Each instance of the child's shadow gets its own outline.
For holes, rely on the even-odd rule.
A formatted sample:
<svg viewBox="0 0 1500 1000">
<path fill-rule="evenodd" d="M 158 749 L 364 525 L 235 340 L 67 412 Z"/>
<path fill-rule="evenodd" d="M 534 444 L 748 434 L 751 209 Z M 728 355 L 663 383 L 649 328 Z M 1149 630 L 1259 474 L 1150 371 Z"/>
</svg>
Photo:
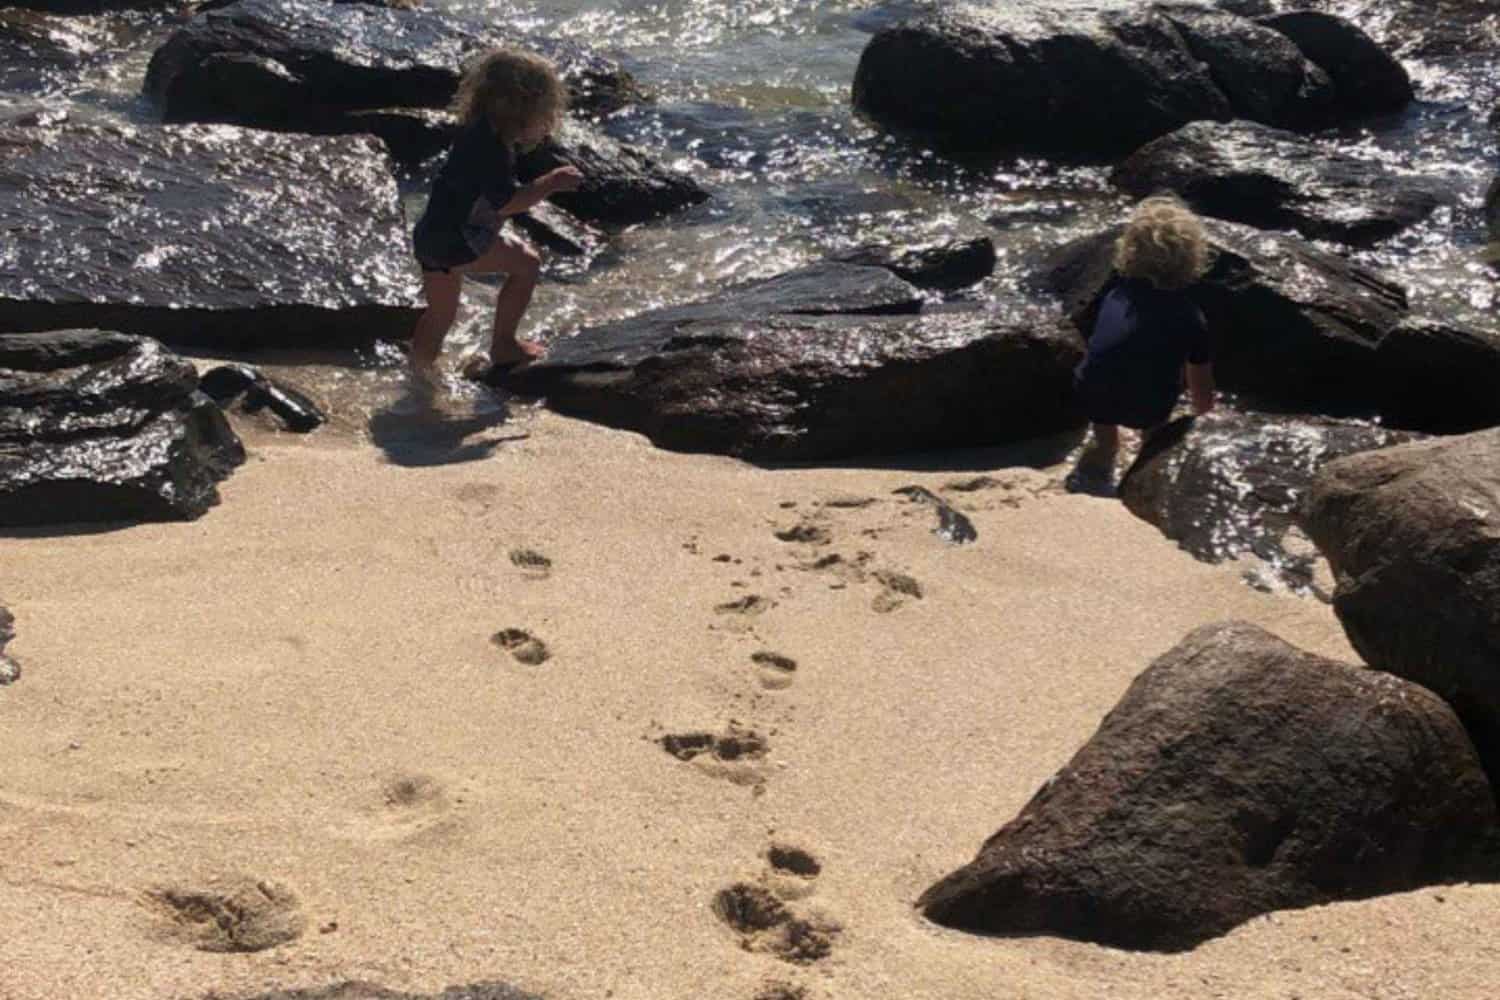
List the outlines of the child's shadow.
<svg viewBox="0 0 1500 1000">
<path fill-rule="evenodd" d="M 372 440 L 384 453 L 388 462 L 405 467 L 426 467 L 481 460 L 489 457 L 500 444 L 527 439 L 530 434 L 520 433 L 469 441 L 475 434 L 505 425 L 511 415 L 505 401 L 495 399 L 482 411 L 459 415 L 444 411 L 432 397 L 409 388 L 405 394 L 371 416 L 368 429 Z"/>
</svg>

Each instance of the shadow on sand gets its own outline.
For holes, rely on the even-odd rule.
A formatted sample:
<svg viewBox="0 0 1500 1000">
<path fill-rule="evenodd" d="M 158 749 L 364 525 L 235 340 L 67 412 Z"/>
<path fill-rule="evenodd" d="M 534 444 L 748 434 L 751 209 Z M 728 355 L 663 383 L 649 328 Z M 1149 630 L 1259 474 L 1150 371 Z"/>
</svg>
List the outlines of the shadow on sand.
<svg viewBox="0 0 1500 1000">
<path fill-rule="evenodd" d="M 480 435 L 504 426 L 510 419 L 510 408 L 504 400 L 492 396 L 481 408 L 462 413 L 447 412 L 432 395 L 410 387 L 402 396 L 372 415 L 369 424 L 370 437 L 391 463 L 405 467 L 425 467 L 445 465 L 486 459 L 502 444 L 527 439 L 530 434 L 521 432 L 498 436 Z"/>
</svg>

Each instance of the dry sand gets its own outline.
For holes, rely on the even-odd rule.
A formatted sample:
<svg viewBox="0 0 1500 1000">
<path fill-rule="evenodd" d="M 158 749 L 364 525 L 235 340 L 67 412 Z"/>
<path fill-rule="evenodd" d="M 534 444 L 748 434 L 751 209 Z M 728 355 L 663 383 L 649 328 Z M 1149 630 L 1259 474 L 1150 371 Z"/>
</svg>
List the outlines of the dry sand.
<svg viewBox="0 0 1500 1000">
<path fill-rule="evenodd" d="M 1135 674 L 1195 626 L 1228 617 L 1255 621 L 1313 652 L 1352 657 L 1327 607 L 1243 586 L 1237 568 L 1199 565 L 1111 501 L 1057 494 L 1047 473 L 1002 467 L 985 490 L 947 490 L 971 472 L 850 469 L 769 471 L 725 459 L 660 453 L 638 437 L 535 413 L 488 434 L 506 440 L 482 460 L 410 468 L 335 429 L 306 440 L 252 434 L 252 460 L 223 486 L 224 503 L 199 522 L 0 542 L 0 600 L 16 613 L 22 680 L 0 691 L 0 993 L 5 1000 L 187 998 L 364 980 L 415 992 L 498 979 L 555 999 L 752 1000 L 776 982 L 815 998 L 982 1000 L 1001 998 L 1477 998 L 1497 995 L 1500 889 L 1448 887 L 1261 918 L 1186 955 L 1135 954 L 1051 938 L 985 939 L 927 925 L 910 904 L 931 881 L 967 860 L 1089 736 Z M 832 944 L 826 958 L 798 965 L 745 942 L 714 913 L 715 894 L 739 882 L 771 884 Z M 252 919 L 223 910 L 231 941 L 247 947 L 302 928 L 291 942 L 252 953 L 201 951 L 193 893 L 236 887 Z M 980 530 L 978 544 L 956 549 L 932 535 L 933 513 L 890 492 L 913 482 L 957 498 Z M 675 759 L 656 740 L 731 729 L 764 739 L 764 757 Z M 822 865 L 816 877 L 769 874 L 772 845 L 804 850 Z M 794 542 L 775 537 L 806 522 L 824 530 Z M 759 651 L 790 658 L 796 669 L 751 659 Z"/>
</svg>

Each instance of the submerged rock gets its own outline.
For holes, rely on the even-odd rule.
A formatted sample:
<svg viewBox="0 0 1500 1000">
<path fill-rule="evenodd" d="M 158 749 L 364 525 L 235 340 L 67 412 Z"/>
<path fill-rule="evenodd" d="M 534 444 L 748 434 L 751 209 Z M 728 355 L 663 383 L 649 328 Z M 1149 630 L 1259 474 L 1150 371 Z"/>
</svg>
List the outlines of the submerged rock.
<svg viewBox="0 0 1500 1000">
<path fill-rule="evenodd" d="M 20 666 L 13 658 L 6 655 L 5 650 L 7 645 L 15 636 L 13 615 L 4 607 L 0 605 L 0 687 L 16 682 L 21 674 Z"/>
<path fill-rule="evenodd" d="M 242 446 L 210 399 L 198 391 L 195 369 L 150 339 L 97 330 L 0 335 L 0 526 L 47 525 L 81 522 L 191 519 L 218 502 L 216 484 L 245 458 Z"/>
<path fill-rule="evenodd" d="M 1376 110 L 1397 111 L 1411 98 L 1372 88 L 1335 70 L 1363 55 L 1368 39 L 1356 28 L 1347 25 L 1344 47 L 1309 52 L 1276 28 L 1205 6 L 1187 4 L 1126 8 L 1102 4 L 1054 6 L 1033 1 L 1003 5 L 945 7 L 879 31 L 862 54 L 853 87 L 855 105 L 889 126 L 914 130 L 957 152 L 1002 150 L 1104 157 L 1122 153 L 1195 120 L 1246 118 L 1285 128 L 1324 128 Z M 1387 57 L 1382 73 L 1401 68 Z"/>
<path fill-rule="evenodd" d="M 1299 590 L 1316 589 L 1314 575 L 1316 553 L 1299 526 L 1300 505 L 1318 471 L 1327 461 L 1409 440 L 1411 435 L 1372 424 L 1310 416 L 1286 416 L 1218 410 L 1206 416 L 1181 418 L 1152 436 L 1120 483 L 1118 494 L 1130 512 L 1155 526 L 1200 560 L 1218 562 L 1250 555 L 1266 562 L 1285 584 Z"/>
<path fill-rule="evenodd" d="M 1426 218 L 1441 205 L 1456 202 L 1456 194 L 1438 180 L 1398 173 L 1382 163 L 1326 149 L 1296 134 L 1249 122 L 1195 122 L 1147 144 L 1114 169 L 1110 181 L 1131 195 L 1141 198 L 1166 189 L 1177 193 L 1201 213 L 1262 228 L 1293 229 L 1310 238 L 1366 245 L 1385 239 Z"/>
<path fill-rule="evenodd" d="M 19 331 L 95 326 L 152 336 L 168 342 L 242 349 L 273 345 L 328 346 L 407 338 L 420 311 L 419 283 L 394 182 L 378 143 L 366 137 L 318 138 L 220 126 L 97 126 L 66 123 L 54 126 L 0 128 L 0 224 L 8 238 L 0 253 L 0 330 Z"/>
<path fill-rule="evenodd" d="M 1372 666 L 1419 684 L 1445 698 L 1465 724 L 1493 781 L 1500 775 L 1500 558 L 1500 429 L 1411 443 L 1331 462 L 1316 478 L 1306 504 L 1307 529 L 1332 566 L 1337 582 L 1333 606 L 1354 648 Z"/>
<path fill-rule="evenodd" d="M 1012 441 L 1077 425 L 1071 402 L 1071 370 L 1082 355 L 1075 335 L 1050 318 L 1035 315 L 1001 319 L 977 312 L 916 315 L 923 304 L 918 290 L 882 268 L 824 263 L 726 291 L 716 299 L 642 314 L 555 342 L 546 360 L 515 371 L 506 384 L 519 392 L 546 397 L 551 409 L 640 432 L 661 446 L 678 450 L 719 452 L 763 461 L 819 461 L 859 455 Z"/>
<path fill-rule="evenodd" d="M 619 227 L 644 222 L 705 201 L 710 195 L 689 176 L 667 169 L 639 151 L 616 142 L 599 131 L 570 120 L 538 148 L 521 154 L 517 160 L 517 177 L 526 182 L 565 164 L 579 168 L 585 177 L 578 190 L 556 193 L 550 200 L 583 220 Z"/>
<path fill-rule="evenodd" d="M 315 402 L 299 389 L 270 378 L 254 367 L 241 364 L 231 364 L 217 367 L 203 374 L 200 380 L 200 389 L 223 408 L 236 402 L 245 414 L 268 410 L 285 429 L 297 433 L 307 433 L 323 425 L 327 418 Z"/>
<path fill-rule="evenodd" d="M 865 245 L 838 252 L 830 257 L 832 261 L 885 268 L 904 280 L 920 288 L 947 291 L 962 289 L 978 283 L 993 274 L 996 263 L 996 251 L 992 238 L 985 236 L 912 247 L 895 247 L 887 245 Z"/>
<path fill-rule="evenodd" d="M 1262 913 L 1382 894 L 1463 877 L 1496 820 L 1495 803 L 1472 746 L 1450 708 L 1431 692 L 1393 676 L 1313 656 L 1247 623 L 1225 623 L 1198 628 L 1137 678 L 1086 745 L 1041 788 L 1020 814 L 987 841 L 974 861 L 930 887 L 917 902 L 929 918 L 948 926 L 994 934 L 1052 934 L 1134 949 L 1187 950 Z"/>
<path fill-rule="evenodd" d="M 1240 225 L 1209 219 L 1205 224 L 1215 256 L 1211 269 L 1191 291 L 1220 342 L 1215 368 L 1220 384 L 1284 407 L 1334 416 L 1382 415 L 1398 426 L 1429 431 L 1467 430 L 1500 423 L 1500 395 L 1492 389 L 1500 381 L 1500 333 L 1433 322 L 1410 314 L 1404 289 L 1385 278 L 1291 236 L 1256 231 Z M 1112 250 L 1119 227 L 1069 243 L 1053 253 L 1031 277 L 1035 286 L 1059 296 L 1080 331 L 1091 331 L 1098 302 L 1113 277 Z"/>
<path fill-rule="evenodd" d="M 319 0 L 243 0 L 197 14 L 152 55 L 144 90 L 170 121 L 213 121 L 308 132 L 334 131 L 326 125 L 353 111 L 394 108 L 442 108 L 452 99 L 465 59 L 497 45 L 511 45 L 538 52 L 553 60 L 569 88 L 572 107 L 585 113 L 605 113 L 639 98 L 633 79 L 615 63 L 569 42 L 516 32 L 500 19 L 467 18 L 424 7 L 403 8 L 363 3 L 335 4 Z"/>
</svg>

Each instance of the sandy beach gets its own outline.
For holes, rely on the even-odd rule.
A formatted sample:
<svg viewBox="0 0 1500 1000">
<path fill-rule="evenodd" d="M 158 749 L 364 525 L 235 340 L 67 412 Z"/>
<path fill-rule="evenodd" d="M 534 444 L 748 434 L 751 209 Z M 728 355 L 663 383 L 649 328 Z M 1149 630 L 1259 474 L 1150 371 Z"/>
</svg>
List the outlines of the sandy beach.
<svg viewBox="0 0 1500 1000">
<path fill-rule="evenodd" d="M 420 994 L 490 980 L 555 999 L 933 998 L 1475 998 L 1493 996 L 1500 960 L 1490 929 L 1500 908 L 1495 887 L 1454 886 L 1265 917 L 1183 955 L 1136 954 L 1051 938 L 988 939 L 931 926 L 911 906 L 925 887 L 969 858 L 1087 738 L 1135 675 L 1198 624 L 1248 619 L 1317 654 L 1354 658 L 1328 606 L 1249 588 L 1236 567 L 1199 564 L 1115 502 L 1060 493 L 1057 471 L 1006 466 L 1003 452 L 960 455 L 962 468 L 769 470 L 722 458 L 663 453 L 637 437 L 538 412 L 480 433 L 497 443 L 489 456 L 455 464 L 403 465 L 358 436 L 336 429 L 302 440 L 241 427 L 252 459 L 222 486 L 223 503 L 198 522 L 0 541 L 0 600 L 15 613 L 21 681 L 0 691 L 0 997 L 11 1000 L 237 997 L 359 980 Z M 297 936 L 257 952 L 209 951 L 184 897 L 236 884 L 259 894 L 266 921 Z M 741 935 L 715 913 L 716 894 L 739 883 L 765 886 L 815 932 L 823 957 L 789 962 L 765 935 Z M 909 484 L 946 495 L 975 522 L 979 541 L 957 548 L 934 536 L 932 510 L 891 492 Z M 735 734 L 752 750 L 731 760 L 664 750 L 700 734 Z"/>
</svg>

